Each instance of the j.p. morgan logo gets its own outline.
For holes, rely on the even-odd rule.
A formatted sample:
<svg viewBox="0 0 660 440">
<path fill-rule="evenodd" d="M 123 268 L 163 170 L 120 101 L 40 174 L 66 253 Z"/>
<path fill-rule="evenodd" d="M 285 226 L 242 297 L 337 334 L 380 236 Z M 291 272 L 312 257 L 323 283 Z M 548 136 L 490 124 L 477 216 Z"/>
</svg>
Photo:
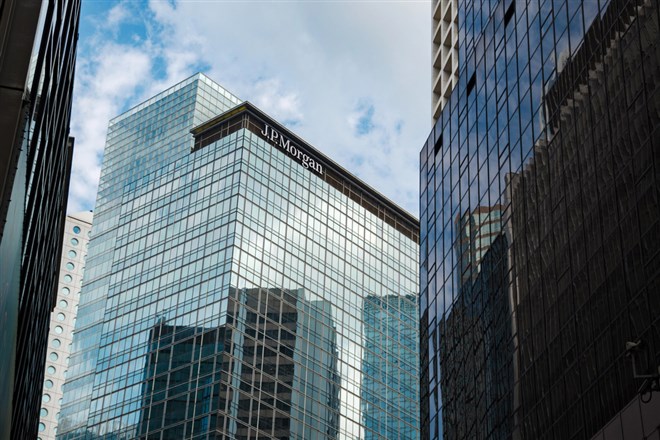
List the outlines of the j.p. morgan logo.
<svg viewBox="0 0 660 440">
<path fill-rule="evenodd" d="M 322 175 L 323 173 L 323 168 L 321 164 L 317 162 L 311 157 L 292 144 L 290 140 L 285 137 L 268 124 L 264 124 L 264 128 L 260 133 L 274 145 L 277 146 L 299 161 L 304 168 L 313 170 Z"/>
</svg>

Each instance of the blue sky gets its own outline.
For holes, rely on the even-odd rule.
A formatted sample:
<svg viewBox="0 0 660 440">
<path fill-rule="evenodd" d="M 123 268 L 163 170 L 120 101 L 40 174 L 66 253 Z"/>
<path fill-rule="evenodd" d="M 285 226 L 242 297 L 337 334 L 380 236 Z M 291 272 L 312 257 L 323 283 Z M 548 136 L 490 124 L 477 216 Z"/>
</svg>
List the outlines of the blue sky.
<svg viewBox="0 0 660 440">
<path fill-rule="evenodd" d="M 93 209 L 109 119 L 200 70 L 242 99 L 249 100 L 288 126 L 299 135 L 382 193 L 414 214 L 418 211 L 418 169 L 419 151 L 431 127 L 430 92 L 431 34 L 430 1 L 340 1 L 245 1 L 183 0 L 121 1 L 83 0 L 71 132 L 76 140 L 69 204 L 69 212 Z"/>
</svg>

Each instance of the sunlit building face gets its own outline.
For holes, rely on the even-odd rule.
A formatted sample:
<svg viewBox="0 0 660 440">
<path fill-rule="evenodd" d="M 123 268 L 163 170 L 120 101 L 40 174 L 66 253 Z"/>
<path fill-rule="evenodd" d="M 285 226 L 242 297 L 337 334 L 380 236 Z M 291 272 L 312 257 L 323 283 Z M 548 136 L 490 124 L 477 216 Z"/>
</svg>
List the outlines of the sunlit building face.
<svg viewBox="0 0 660 440">
<path fill-rule="evenodd" d="M 98 228 L 92 241 L 74 346 L 72 374 L 65 388 L 61 438 L 73 439 L 109 435 L 135 438 L 318 439 L 419 438 L 418 325 L 418 221 L 253 106 L 239 101 L 203 75 L 197 75 L 111 121 L 97 210 Z"/>
</svg>

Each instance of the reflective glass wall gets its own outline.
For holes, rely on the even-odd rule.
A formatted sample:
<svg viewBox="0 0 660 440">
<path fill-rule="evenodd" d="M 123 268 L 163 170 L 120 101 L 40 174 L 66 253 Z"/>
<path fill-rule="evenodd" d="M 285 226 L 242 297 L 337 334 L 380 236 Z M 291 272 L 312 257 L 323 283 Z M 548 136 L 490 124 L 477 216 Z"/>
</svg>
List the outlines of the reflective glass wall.
<svg viewBox="0 0 660 440">
<path fill-rule="evenodd" d="M 459 2 L 459 82 L 421 153 L 420 247 L 422 368 L 422 438 L 591 438 L 636 397 L 643 382 L 634 378 L 631 358 L 626 355 L 626 341 L 643 341 L 636 355 L 637 369 L 651 375 L 660 363 L 660 305 L 658 293 L 660 234 L 660 145 L 660 53 L 657 2 L 641 0 L 577 1 L 552 0 Z M 627 438 L 641 423 L 620 423 L 612 438 Z M 639 405 L 633 420 L 641 420 Z"/>
<path fill-rule="evenodd" d="M 65 386 L 62 438 L 222 439 L 281 438 L 301 439 L 418 438 L 419 411 L 417 294 L 418 264 L 417 221 L 248 103 L 200 125 L 199 110 L 207 108 L 207 79 L 199 75 L 112 121 L 102 181 L 111 183 L 115 190 L 100 193 L 96 221 L 104 211 L 106 223 L 95 224 L 86 272 L 87 308 L 83 316 L 82 299 L 74 348 L 76 369 Z M 365 362 L 380 362 L 379 370 L 366 373 Z M 274 141 L 274 130 L 288 142 Z M 376 313 L 386 325 L 372 321 Z"/>
</svg>

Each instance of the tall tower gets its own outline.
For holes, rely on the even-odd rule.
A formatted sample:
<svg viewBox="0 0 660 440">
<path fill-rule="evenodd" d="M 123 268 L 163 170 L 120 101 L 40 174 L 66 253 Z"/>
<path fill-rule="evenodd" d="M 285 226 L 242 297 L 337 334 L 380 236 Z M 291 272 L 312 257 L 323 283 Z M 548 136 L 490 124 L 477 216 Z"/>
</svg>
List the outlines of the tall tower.
<svg viewBox="0 0 660 440">
<path fill-rule="evenodd" d="M 418 221 L 250 103 L 239 100 L 199 73 L 111 121 L 88 261 L 61 416 L 59 439 L 77 439 L 104 436 L 139 438 L 305 439 L 380 438 L 380 427 L 363 423 L 363 384 L 376 382 L 386 393 L 382 417 L 394 438 L 418 439 L 418 345 L 408 343 L 418 339 L 417 271 Z M 367 305 L 389 315 L 388 330 L 376 346 L 367 346 L 363 311 Z M 377 357 L 388 364 L 387 374 L 368 377 L 363 362 Z M 371 297 L 393 299 L 369 304 Z M 398 384 L 414 385 L 403 390 Z"/>
<path fill-rule="evenodd" d="M 647 0 L 574 1 L 458 0 L 458 82 L 421 151 L 420 246 L 421 389 L 422 439 L 637 438 L 657 436 L 660 423 L 660 298 L 657 287 L 660 276 L 660 206 L 658 199 L 660 108 L 660 28 L 658 2 Z"/>
<path fill-rule="evenodd" d="M 50 313 L 53 307 L 56 290 L 74 140 L 69 135 L 69 130 L 80 4 L 80 0 L 60 1 L 51 0 L 37 1 L 5 0 L 0 7 L 0 266 L 0 315 L 3 321 L 0 333 L 0 394 L 5 397 L 0 409 L 0 438 L 36 438 L 37 433 Z"/>
<path fill-rule="evenodd" d="M 62 247 L 62 254 L 55 305 L 51 315 L 42 399 L 39 417 L 39 438 L 46 440 L 54 440 L 57 430 L 57 425 L 63 393 L 63 386 L 70 356 L 74 327 L 76 322 L 79 299 L 92 225 L 93 212 L 80 212 L 66 216 Z"/>
</svg>

